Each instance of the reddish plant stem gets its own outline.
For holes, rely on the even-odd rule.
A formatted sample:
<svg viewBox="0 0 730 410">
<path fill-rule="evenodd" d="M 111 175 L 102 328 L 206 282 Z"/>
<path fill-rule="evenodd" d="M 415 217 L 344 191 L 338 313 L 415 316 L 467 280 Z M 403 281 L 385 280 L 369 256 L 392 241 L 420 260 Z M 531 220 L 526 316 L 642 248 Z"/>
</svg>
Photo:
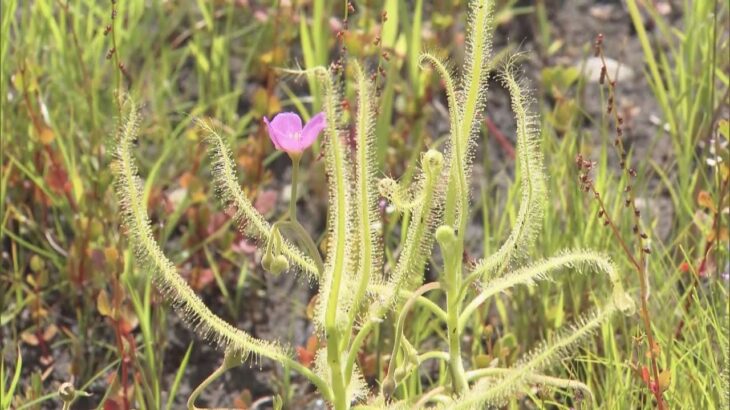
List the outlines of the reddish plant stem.
<svg viewBox="0 0 730 410">
<path fill-rule="evenodd" d="M 120 118 L 122 114 L 121 76 L 124 72 L 119 57 L 119 53 L 116 38 L 116 31 L 115 27 L 116 25 L 115 21 L 117 16 L 117 8 L 116 6 L 117 0 L 112 0 L 110 32 L 112 47 L 107 56 L 107 58 L 113 58 L 114 65 L 115 81 L 116 84 L 114 94 L 116 104 Z"/>
<path fill-rule="evenodd" d="M 612 116 L 615 126 L 616 137 L 613 145 L 619 157 L 621 170 L 626 176 L 628 183 L 625 192 L 627 196 L 625 203 L 627 207 L 631 207 L 633 212 L 634 224 L 633 232 L 636 237 L 638 246 L 638 260 L 621 234 L 609 214 L 599 194 L 589 179 L 581 180 L 586 188 L 594 193 L 595 198 L 599 204 L 603 216 L 607 224 L 611 227 L 612 233 L 635 268 L 640 282 L 641 316 L 649 344 L 650 363 L 656 388 L 651 388 L 652 380 L 648 380 L 648 387 L 655 397 L 659 410 L 665 410 L 666 406 L 659 383 L 659 373 L 657 361 L 657 347 L 651 326 L 651 319 L 648 304 L 649 293 L 646 255 L 651 251 L 643 246 L 643 240 L 647 238 L 646 234 L 641 231 L 640 213 L 636 205 L 636 199 L 631 184 L 632 179 L 636 177 L 636 171 L 632 168 L 627 167 L 627 161 L 622 139 L 623 133 L 623 120 L 615 106 L 616 102 L 616 82 L 608 71 L 603 49 L 603 35 L 599 34 L 595 43 L 595 55 L 601 59 L 602 65 L 599 84 L 608 83 L 608 103 L 607 114 Z M 586 167 L 587 172 L 591 167 Z"/>
<path fill-rule="evenodd" d="M 653 336 L 648 304 L 648 281 L 646 269 L 646 265 L 644 261 L 644 252 L 641 250 L 641 256 L 638 261 L 630 250 L 628 245 L 620 233 L 616 225 L 607 212 L 605 205 L 596 190 L 591 186 L 591 188 L 600 207 L 604 214 L 605 219 L 608 223 L 613 233 L 629 259 L 634 266 L 639 277 L 641 300 L 641 316 L 649 344 L 650 360 L 654 381 L 658 387 L 659 375 L 658 366 L 656 360 L 655 346 L 657 346 Z M 661 390 L 659 388 L 655 389 L 650 388 L 656 399 L 659 410 L 666 409 Z M 651 385 L 651 379 L 648 384 Z"/>
</svg>

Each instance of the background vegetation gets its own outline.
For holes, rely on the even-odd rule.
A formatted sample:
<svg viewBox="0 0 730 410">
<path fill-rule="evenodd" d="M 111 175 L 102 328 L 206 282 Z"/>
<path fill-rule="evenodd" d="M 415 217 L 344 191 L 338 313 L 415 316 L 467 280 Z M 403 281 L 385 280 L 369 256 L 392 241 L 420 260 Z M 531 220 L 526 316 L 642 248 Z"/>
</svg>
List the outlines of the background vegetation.
<svg viewBox="0 0 730 410">
<path fill-rule="evenodd" d="M 287 110 L 310 114 L 317 111 L 322 99 L 316 85 L 294 80 L 274 68 L 336 63 L 343 54 L 362 59 L 375 78 L 381 100 L 377 126 L 378 158 L 387 174 L 408 179 L 419 153 L 444 135 L 445 104 L 436 76 L 417 67 L 420 50 L 444 50 L 458 70 L 463 50 L 464 1 L 433 2 L 391 0 L 354 2 L 315 0 L 180 2 L 3 0 L 0 36 L 2 123 L 0 194 L 0 344 L 2 348 L 0 408 L 59 408 L 58 386 L 67 381 L 91 395 L 75 403 L 78 408 L 177 408 L 222 356 L 194 339 L 152 289 L 148 272 L 136 269 L 126 244 L 112 187 L 108 143 L 115 130 L 122 91 L 143 104 L 139 158 L 147 202 L 159 241 L 200 295 L 224 318 L 258 335 L 292 339 L 305 365 L 318 344 L 307 325 L 308 289 L 287 294 L 289 282 L 268 278 L 257 264 L 261 254 L 235 231 L 214 197 L 202 136 L 191 121 L 208 116 L 224 129 L 245 179 L 244 186 L 262 212 L 273 216 L 288 204 L 288 162 L 274 151 L 262 127 L 261 116 Z M 655 408 L 658 390 L 670 408 L 727 408 L 729 332 L 728 200 L 730 193 L 728 138 L 728 4 L 721 1 L 675 2 L 562 2 L 545 0 L 528 5 L 515 1 L 498 1 L 495 61 L 510 51 L 521 50 L 541 118 L 549 197 L 542 236 L 530 254 L 544 257 L 564 248 L 584 247 L 602 250 L 614 257 L 637 301 L 646 296 L 653 346 L 647 343 L 647 322 L 640 317 L 617 317 L 550 373 L 587 382 L 602 408 Z M 510 293 L 484 309 L 465 345 L 474 367 L 497 360 L 506 365 L 591 307 L 608 284 L 602 277 L 565 273 L 552 283 Z M 465 257 L 470 261 L 499 247 L 515 217 L 518 187 L 513 158 L 513 127 L 505 91 L 492 84 L 474 174 L 479 212 L 472 216 L 486 228 L 466 232 L 471 245 Z M 262 371 L 242 368 L 204 398 L 211 405 L 249 407 L 278 394 L 291 409 L 318 405 L 309 386 L 264 362 Z M 317 232 L 324 222 L 324 173 L 316 151 L 310 159 L 303 209 Z M 514 408 L 591 406 L 574 392 L 535 391 L 512 402 Z M 384 323 L 362 352 L 361 363 L 371 379 L 383 371 L 392 326 Z M 417 308 L 408 329 L 410 341 L 436 340 L 441 329 L 420 318 Z M 421 374 L 397 394 L 414 394 L 428 376 Z M 578 154 L 591 163 L 590 174 L 574 165 Z M 400 233 L 387 227 L 385 241 L 397 243 Z"/>
</svg>

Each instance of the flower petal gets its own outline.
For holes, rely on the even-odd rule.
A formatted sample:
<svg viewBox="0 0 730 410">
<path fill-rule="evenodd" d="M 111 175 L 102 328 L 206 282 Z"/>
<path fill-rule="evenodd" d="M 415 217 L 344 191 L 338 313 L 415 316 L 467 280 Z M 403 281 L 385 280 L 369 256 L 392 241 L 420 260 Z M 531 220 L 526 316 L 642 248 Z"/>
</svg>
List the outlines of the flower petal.
<svg viewBox="0 0 730 410">
<path fill-rule="evenodd" d="M 300 116 L 294 113 L 288 112 L 283 112 L 276 115 L 270 123 L 270 127 L 277 131 L 281 137 L 291 138 L 302 131 L 302 122 Z"/>
<path fill-rule="evenodd" d="M 304 127 L 302 131 L 302 136 L 300 142 L 301 146 L 305 149 L 312 145 L 320 133 L 326 126 L 326 118 L 324 112 L 320 112 L 310 119 L 310 120 Z"/>
<path fill-rule="evenodd" d="M 267 127 L 267 131 L 270 138 L 276 149 L 280 151 L 281 147 L 278 141 L 280 137 L 280 136 L 276 130 L 272 128 L 270 123 L 267 117 L 265 116 L 264 115 L 263 120 Z"/>
</svg>

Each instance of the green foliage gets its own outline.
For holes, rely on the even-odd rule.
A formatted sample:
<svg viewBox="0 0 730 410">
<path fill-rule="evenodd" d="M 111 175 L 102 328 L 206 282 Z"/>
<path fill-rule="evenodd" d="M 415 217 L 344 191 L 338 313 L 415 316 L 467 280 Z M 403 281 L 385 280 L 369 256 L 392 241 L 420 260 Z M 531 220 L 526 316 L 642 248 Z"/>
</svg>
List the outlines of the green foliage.
<svg viewBox="0 0 730 410">
<path fill-rule="evenodd" d="M 325 107 L 323 77 L 309 75 L 311 96 L 298 83 L 282 81 L 273 67 L 327 65 L 343 46 L 357 61 L 367 61 L 367 70 L 354 70 L 354 61 L 343 61 L 347 78 L 333 77 L 354 109 L 340 112 L 351 200 L 344 237 L 359 239 L 345 259 L 339 295 L 356 295 L 336 304 L 340 365 L 330 366 L 326 347 L 311 364 L 280 343 L 287 365 L 273 372 L 274 384 L 252 393 L 254 397 L 280 391 L 286 407 L 300 407 L 298 363 L 320 387 L 326 400 L 334 369 L 341 367 L 345 399 L 359 397 L 360 406 L 404 408 L 453 405 L 456 381 L 449 363 L 452 355 L 462 357 L 466 403 L 509 399 L 509 408 L 534 405 L 555 408 L 656 408 L 641 374 L 649 356 L 641 316 L 616 316 L 593 328 L 572 348 L 560 348 L 570 322 L 582 324 L 611 312 L 610 304 L 626 304 L 616 276 L 633 295 L 639 285 L 612 234 L 596 216 L 595 202 L 580 192 L 572 159 L 579 153 L 596 161 L 595 184 L 623 236 L 632 236 L 633 218 L 623 218 L 625 190 L 629 183 L 642 205 L 640 223 L 653 253 L 646 258 L 649 309 L 669 408 L 726 409 L 729 396 L 727 246 L 720 228 L 728 227 L 726 167 L 709 165 L 709 159 L 727 161 L 727 93 L 727 1 L 673 2 L 671 14 L 659 13 L 663 3 L 627 1 L 625 20 L 606 22 L 605 53 L 633 66 L 638 78 L 617 84 L 615 107 L 625 107 L 637 99 L 622 96 L 628 86 L 650 84 L 659 119 L 655 129 L 645 123 L 651 104 L 640 103 L 640 116 L 626 115 L 627 133 L 638 132 L 642 140 L 627 139 L 627 163 L 635 167 L 639 178 L 616 177 L 610 146 L 616 123 L 610 114 L 592 116 L 591 85 L 578 78 L 577 67 L 548 68 L 582 46 L 588 55 L 592 41 L 562 38 L 566 31 L 554 25 L 571 7 L 547 11 L 543 0 L 525 8 L 513 0 L 499 2 L 491 20 L 509 34 L 505 48 L 489 55 L 489 30 L 473 36 L 478 24 L 468 24 L 467 62 L 481 58 L 486 68 L 478 75 L 465 75 L 461 45 L 465 2 L 354 1 L 354 12 L 343 2 L 192 2 L 0 1 L 0 244 L 0 355 L 0 408 L 60 408 L 59 384 L 72 380 L 77 392 L 88 391 L 91 397 L 78 397 L 70 408 L 111 407 L 153 409 L 180 407 L 181 394 L 210 360 L 205 346 L 191 344 L 155 290 L 164 276 L 136 258 L 119 227 L 122 215 L 115 200 L 109 140 L 126 92 L 141 104 L 139 139 L 130 147 L 144 180 L 139 208 L 147 214 L 155 240 L 194 290 L 227 322 L 238 323 L 251 313 L 249 294 L 264 295 L 256 258 L 240 257 L 239 230 L 259 243 L 265 270 L 299 272 L 305 286 L 324 282 L 324 263 L 286 216 L 240 211 L 270 194 L 281 153 L 271 151 L 258 119 L 281 110 L 316 111 Z M 512 30 L 536 19 L 542 58 L 531 61 L 531 68 L 544 68 L 534 91 L 521 91 L 524 106 L 540 106 L 542 123 L 526 109 L 534 152 L 545 154 L 541 164 L 501 156 L 490 120 L 504 131 L 499 88 L 489 90 L 496 112 L 473 111 L 488 127 L 466 121 L 450 128 L 478 127 L 469 142 L 457 141 L 466 154 L 457 159 L 451 133 L 441 134 L 442 103 L 447 102 L 451 121 L 459 121 L 458 105 L 485 101 L 468 85 L 503 65 L 522 39 Z M 222 372 L 241 363 L 246 347 L 252 360 L 258 358 L 235 328 Z M 669 140 L 673 149 L 661 164 L 641 156 L 645 145 L 659 147 Z M 320 299 L 316 312 L 318 348 L 325 346 L 327 302 Z M 525 190 L 525 172 L 536 165 L 547 174 L 542 189 Z M 317 192 L 325 150 L 309 174 L 310 196 Z M 627 34 L 628 43 L 609 33 L 632 22 L 639 35 Z M 392 396 L 377 394 L 392 361 Z M 636 39 L 645 53 L 645 70 L 635 65 Z M 450 350 L 447 322 L 462 335 Z M 585 14 L 568 23 L 582 27 L 597 17 Z M 349 16 L 341 38 L 328 30 Z M 469 19 L 487 24 L 491 13 L 486 9 Z M 473 177 L 457 175 L 479 157 Z M 232 383 L 220 400 L 230 402 L 239 385 Z M 467 204 L 468 231 L 461 230 L 463 204 Z M 445 262 L 434 241 L 452 249 Z M 385 209 L 375 206 L 381 191 L 390 203 Z M 448 287 L 461 278 L 462 296 Z M 225 220 L 222 209 L 235 211 L 233 220 Z M 224 206 L 212 200 L 215 187 Z M 440 280 L 422 286 L 424 276 Z M 316 200 L 307 209 L 323 211 Z M 473 264 L 473 255 L 491 255 Z M 529 202 L 530 193 L 545 200 Z M 454 257 L 462 246 L 465 259 Z M 521 243 L 517 251 L 504 243 Z"/>
<path fill-rule="evenodd" d="M 403 335 L 405 314 L 426 291 L 441 289 L 446 295 L 446 307 L 431 306 L 446 323 L 449 351 L 422 353 L 447 361 L 450 379 L 442 388 L 451 393 L 454 408 L 479 408 L 484 405 L 501 405 L 528 381 L 557 386 L 571 385 L 569 381 L 548 378 L 537 373 L 602 324 L 616 309 L 629 313 L 634 309 L 610 260 L 593 252 L 572 252 L 516 270 L 513 262 L 523 258 L 538 235 L 546 199 L 543 163 L 539 142 L 539 123 L 529 111 L 529 98 L 516 79 L 511 61 L 502 71 L 503 80 L 511 95 L 516 120 L 522 201 L 512 233 L 500 249 L 471 270 L 461 262 L 469 216 L 469 192 L 470 160 L 477 135 L 479 114 L 484 105 L 491 32 L 491 3 L 474 1 L 471 8 L 468 61 L 459 91 L 446 65 L 433 54 L 423 54 L 419 60 L 434 67 L 445 82 L 452 131 L 444 154 L 432 149 L 424 153 L 412 184 L 406 188 L 391 179 L 377 180 L 373 85 L 357 63 L 352 63 L 358 95 L 355 122 L 356 150 L 345 148 L 340 96 L 333 73 L 320 67 L 300 72 L 314 78 L 323 92 L 323 107 L 327 122 L 323 146 L 329 184 L 328 243 L 324 265 L 318 266 L 292 243 L 283 239 L 276 225 L 271 227 L 247 199 L 234 175 L 231 156 L 222 138 L 206 123 L 201 124 L 208 137 L 217 188 L 227 206 L 234 206 L 240 229 L 268 249 L 261 263 L 275 275 L 293 266 L 318 280 L 319 294 L 314 321 L 326 344 L 317 354 L 313 372 L 294 361 L 278 343 L 261 341 L 229 325 L 209 310 L 179 275 L 154 240 L 142 198 L 142 188 L 131 153 L 138 120 L 136 108 L 128 102 L 128 115 L 117 135 L 114 169 L 117 191 L 137 257 L 155 273 L 155 283 L 191 327 L 227 352 L 224 364 L 192 396 L 188 406 L 193 408 L 197 392 L 230 367 L 252 354 L 277 361 L 309 378 L 336 409 L 344 409 L 366 397 L 365 385 L 353 357 L 373 323 L 381 322 L 389 311 L 399 312 L 391 363 L 376 402 L 392 402 L 398 385 L 422 362 L 415 347 Z M 461 352 L 462 337 L 471 314 L 488 299 L 519 284 L 530 284 L 547 278 L 552 270 L 579 265 L 598 268 L 609 275 L 614 290 L 611 300 L 593 316 L 579 321 L 576 327 L 527 356 L 516 367 L 480 377 L 467 377 Z M 391 274 L 383 278 L 381 264 L 385 259 L 376 207 L 376 187 L 410 218 L 403 245 Z M 443 274 L 439 281 L 421 286 L 423 271 L 431 256 L 434 238 L 438 241 L 443 259 Z M 482 283 L 474 295 L 473 284 Z M 297 225 L 295 213 L 291 224 Z"/>
<path fill-rule="evenodd" d="M 19 381 L 23 365 L 22 356 L 18 353 L 12 376 L 6 373 L 6 366 L 4 358 L 0 361 L 0 405 L 3 408 L 9 408 Z"/>
</svg>

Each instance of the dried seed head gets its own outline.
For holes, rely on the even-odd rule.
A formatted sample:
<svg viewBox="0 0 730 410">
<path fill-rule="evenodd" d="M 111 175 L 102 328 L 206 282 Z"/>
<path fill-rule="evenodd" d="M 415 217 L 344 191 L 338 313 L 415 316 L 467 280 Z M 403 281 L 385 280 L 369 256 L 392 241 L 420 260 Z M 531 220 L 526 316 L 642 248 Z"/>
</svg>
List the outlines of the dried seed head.
<svg viewBox="0 0 730 410">
<path fill-rule="evenodd" d="M 600 55 L 602 47 L 604 37 L 602 33 L 599 33 L 596 37 L 596 39 L 594 45 L 594 57 L 598 57 Z"/>
<path fill-rule="evenodd" d="M 578 168 L 582 168 L 583 166 L 583 158 L 581 154 L 579 154 L 581 153 L 577 154 L 575 159 L 575 163 Z"/>
</svg>

